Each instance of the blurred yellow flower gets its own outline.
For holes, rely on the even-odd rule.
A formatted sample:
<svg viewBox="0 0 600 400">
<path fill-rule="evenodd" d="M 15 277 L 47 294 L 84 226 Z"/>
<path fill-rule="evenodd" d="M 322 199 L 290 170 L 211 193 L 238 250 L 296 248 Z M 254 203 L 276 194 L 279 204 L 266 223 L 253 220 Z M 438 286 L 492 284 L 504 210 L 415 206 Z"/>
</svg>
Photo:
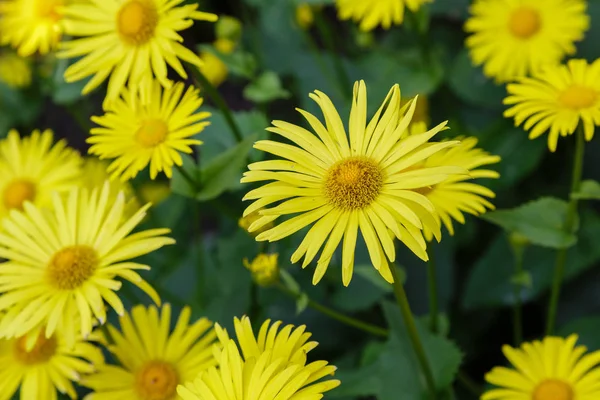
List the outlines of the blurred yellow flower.
<svg viewBox="0 0 600 400">
<path fill-rule="evenodd" d="M 138 195 L 140 196 L 140 200 L 144 203 L 152 203 L 153 205 L 157 205 L 161 203 L 170 196 L 171 192 L 170 186 L 167 182 L 153 181 L 149 181 L 141 184 L 138 190 Z"/>
<path fill-rule="evenodd" d="M 372 0 L 368 1 L 362 0 L 336 0 L 336 4 L 339 18 L 343 20 L 350 19 L 360 24 L 360 29 L 364 31 L 369 31 L 374 29 L 379 26 L 388 29 L 393 25 L 399 25 L 404 22 L 405 6 L 412 12 L 416 12 L 423 4 L 432 2 L 434 0 Z"/>
<path fill-rule="evenodd" d="M 598 377 L 600 373 L 600 351 L 586 354 L 587 348 L 583 346 L 576 346 L 578 335 L 572 335 L 565 339 L 558 337 L 546 337 L 541 341 L 526 342 L 517 349 L 507 345 L 503 346 L 502 351 L 514 368 L 496 367 L 484 376 L 486 381 L 498 387 L 489 390 L 482 395 L 481 400 L 515 400 L 519 399 L 546 400 L 591 400 L 600 398 L 600 381 Z"/>
<path fill-rule="evenodd" d="M 5 217 L 11 209 L 22 210 L 24 202 L 29 201 L 40 207 L 50 206 L 53 192 L 63 193 L 78 185 L 82 175 L 82 160 L 78 152 L 68 147 L 65 140 L 61 140 L 55 143 L 53 132 L 49 130 L 42 132 L 35 130 L 30 136 L 21 138 L 16 130 L 11 130 L 6 139 L 0 141 L 0 193 L 2 197 L 0 204 L 0 217 Z"/>
<path fill-rule="evenodd" d="M 309 264 L 323 247 L 313 278 L 313 284 L 318 283 L 324 275 L 337 247 L 342 243 L 342 281 L 347 287 L 353 275 L 355 249 L 359 230 L 365 240 L 372 264 L 389 283 L 394 281 L 388 264 L 395 260 L 396 251 L 390 231 L 421 259 L 427 260 L 426 245 L 421 232 L 434 220 L 435 209 L 432 203 L 417 191 L 442 182 L 454 175 L 468 173 L 464 168 L 450 165 L 431 167 L 420 167 L 421 163 L 436 153 L 460 143 L 455 141 L 429 143 L 430 139 L 446 128 L 446 121 L 427 132 L 409 137 L 406 132 L 414 113 L 417 102 L 415 97 L 408 107 L 401 108 L 400 88 L 395 84 L 371 121 L 367 122 L 367 95 L 365 82 L 355 83 L 348 136 L 341 119 L 330 99 L 324 93 L 317 91 L 309 96 L 321 107 L 327 126 L 310 113 L 299 110 L 316 133 L 283 121 L 275 121 L 269 131 L 288 139 L 292 144 L 266 140 L 258 141 L 253 147 L 281 158 L 251 164 L 241 181 L 245 183 L 273 181 L 245 194 L 244 200 L 255 200 L 243 213 L 247 215 L 258 210 L 261 217 L 250 226 L 249 231 L 253 232 L 283 216 L 299 214 L 256 236 L 257 241 L 278 241 L 314 223 L 291 258 L 292 264 L 304 257 L 303 268 Z M 264 208 L 274 203 L 280 203 L 273 208 Z"/>
<path fill-rule="evenodd" d="M 251 272 L 253 280 L 260 286 L 269 286 L 277 282 L 279 279 L 278 253 L 268 254 L 261 253 L 250 262 L 246 257 L 243 261 L 245 267 Z"/>
<path fill-rule="evenodd" d="M 178 386 L 177 391 L 183 400 L 205 400 L 209 399 L 232 400 L 266 399 L 264 400 L 321 399 L 324 393 L 338 386 L 341 381 L 333 379 L 321 380 L 326 376 L 335 374 L 336 368 L 325 361 L 317 361 L 307 364 L 307 353 L 317 346 L 317 342 L 308 342 L 311 334 L 305 331 L 305 326 L 295 327 L 289 324 L 279 331 L 282 321 L 271 323 L 269 319 L 262 325 L 257 338 L 253 332 L 249 317 L 244 317 L 240 320 L 235 317 L 234 322 L 238 345 L 218 324 L 214 326 L 225 348 L 217 353 L 218 365 L 200 374 L 194 381 Z"/>
<path fill-rule="evenodd" d="M 590 65 L 584 60 L 569 60 L 568 64 L 548 68 L 530 78 L 526 77 L 518 79 L 517 83 L 507 85 L 508 96 L 503 103 L 512 107 L 504 112 L 505 117 L 514 117 L 516 126 L 523 124 L 524 129 L 529 132 L 529 138 L 534 139 L 548 131 L 548 146 L 551 152 L 556 151 L 559 135 L 564 137 L 573 133 L 580 123 L 583 128 L 586 140 L 590 141 L 594 137 L 595 126 L 600 125 L 600 58 Z"/>
<path fill-rule="evenodd" d="M 166 88 L 170 88 L 172 84 L 167 78 L 167 65 L 171 66 L 183 79 L 187 78 L 187 74 L 182 65 L 180 59 L 198 67 L 202 66 L 199 57 L 181 44 L 181 38 L 178 32 L 192 26 L 194 20 L 209 21 L 217 21 L 217 16 L 213 14 L 197 11 L 198 3 L 181 5 L 181 1 L 157 0 L 94 0 L 79 4 L 71 4 L 65 8 L 65 33 L 79 38 L 62 43 L 59 57 L 68 58 L 83 57 L 65 70 L 65 78 L 67 82 L 74 82 L 92 76 L 81 93 L 86 94 L 96 88 L 110 76 L 105 104 L 116 101 L 128 81 L 130 91 L 140 90 L 144 103 L 150 94 L 153 76 Z"/>
<path fill-rule="evenodd" d="M 465 25 L 465 31 L 472 34 L 465 40 L 472 60 L 475 65 L 483 65 L 484 74 L 500 82 L 507 82 L 515 78 L 538 72 L 545 66 L 558 64 L 565 55 L 572 55 L 576 51 L 574 43 L 582 39 L 585 31 L 589 28 L 590 20 L 586 12 L 587 2 L 583 0 L 475 0 L 470 9 L 471 15 Z"/>
<path fill-rule="evenodd" d="M 107 170 L 113 179 L 130 180 L 150 164 L 150 179 L 155 179 L 162 170 L 171 179 L 173 165 L 182 165 L 183 161 L 179 153 L 192 153 L 192 146 L 201 144 L 201 140 L 191 139 L 210 123 L 204 120 L 211 115 L 207 112 L 197 112 L 203 103 L 198 89 L 190 87 L 184 92 L 184 83 L 177 83 L 169 89 L 163 89 L 155 80 L 147 90 L 149 94 L 148 102 L 144 103 L 138 94 L 125 88 L 120 99 L 105 108 L 105 115 L 92 117 L 92 121 L 101 126 L 91 129 L 91 137 L 86 140 L 92 145 L 88 153 L 97 155 L 102 159 L 114 159 Z"/>
<path fill-rule="evenodd" d="M 304 3 L 297 6 L 295 12 L 296 23 L 303 29 L 308 29 L 313 25 L 314 21 L 314 16 L 313 7 L 308 4 Z"/>
<path fill-rule="evenodd" d="M 2 52 L 0 55 L 0 81 L 10 87 L 15 88 L 24 88 L 30 86 L 32 79 L 32 69 L 29 60 L 11 52 Z"/>
<path fill-rule="evenodd" d="M 216 55 L 209 51 L 204 50 L 199 53 L 200 58 L 203 62 L 201 67 L 199 69 L 209 82 L 215 87 L 219 86 L 227 79 L 229 71 L 227 65 Z"/>
<path fill-rule="evenodd" d="M 237 43 L 229 39 L 221 38 L 223 39 L 216 39 L 213 43 L 213 47 L 219 52 L 223 54 L 232 54 L 235 49 L 237 45 Z M 205 52 L 201 52 L 200 57 L 202 60 L 202 54 Z M 206 59 L 202 61 L 206 62 Z"/>
<path fill-rule="evenodd" d="M 119 318 L 121 327 L 121 332 L 114 326 L 108 323 L 107 328 L 111 341 L 107 348 L 121 365 L 104 364 L 99 366 L 94 374 L 84 376 L 81 383 L 95 391 L 84 398 L 90 400 L 100 398 L 106 400 L 173 400 L 177 398 L 176 389 L 178 385 L 196 378 L 199 373 L 217 364 L 213 354 L 213 349 L 217 336 L 209 319 L 201 318 L 190 324 L 191 311 L 190 307 L 184 307 L 177 320 L 175 328 L 171 330 L 171 307 L 166 303 L 159 312 L 155 306 L 146 307 L 141 305 L 134 306 L 130 313 L 126 313 Z"/>
<path fill-rule="evenodd" d="M 72 381 L 78 381 L 82 375 L 90 373 L 104 361 L 100 349 L 93 345 L 80 339 L 75 342 L 74 346 L 70 346 L 63 338 L 59 330 L 48 338 L 41 332 L 34 336 L 32 343 L 27 343 L 28 336 L 9 339 L 0 339 L 0 399 L 11 399 L 20 386 L 20 400 L 57 399 L 57 391 L 66 394 L 73 399 L 78 397 Z"/>
<path fill-rule="evenodd" d="M 17 50 L 19 55 L 26 56 L 36 53 L 45 54 L 55 49 L 60 41 L 63 31 L 62 23 L 63 15 L 62 9 L 64 5 L 81 1 L 79 0 L 0 0 L 0 45 L 9 45 Z"/>
<path fill-rule="evenodd" d="M 106 183 L 102 189 L 98 188 L 90 192 L 73 188 L 64 199 L 54 192 L 52 209 L 45 213 L 30 203 L 25 203 L 24 212 L 13 211 L 3 222 L 4 231 L 0 236 L 0 256 L 6 260 L 0 269 L 0 290 L 3 294 L 0 311 L 6 313 L 0 320 L 0 337 L 17 337 L 45 324 L 45 337 L 50 338 L 59 325 L 70 344 L 79 336 L 88 337 L 96 320 L 103 324 L 106 320 L 106 302 L 121 315 L 125 312 L 122 302 L 115 293 L 123 285 L 118 278 L 129 281 L 147 293 L 157 303 L 161 303 L 158 294 L 135 270 L 150 270 L 149 266 L 130 261 L 135 258 L 175 242 L 163 235 L 169 233 L 169 229 L 153 229 L 130 234 L 144 217 L 149 205 L 140 209 L 129 219 L 122 219 L 125 200 L 122 193 L 118 194 L 115 202 L 109 204 L 110 188 Z M 75 320 L 79 320 L 79 327 L 75 326 Z"/>
</svg>

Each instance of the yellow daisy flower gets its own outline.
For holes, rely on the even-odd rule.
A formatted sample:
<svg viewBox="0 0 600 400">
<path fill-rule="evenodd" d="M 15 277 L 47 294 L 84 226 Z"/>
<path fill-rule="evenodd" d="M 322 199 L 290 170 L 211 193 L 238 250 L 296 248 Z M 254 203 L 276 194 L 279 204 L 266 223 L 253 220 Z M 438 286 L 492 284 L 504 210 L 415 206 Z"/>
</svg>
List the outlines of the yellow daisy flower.
<svg viewBox="0 0 600 400">
<path fill-rule="evenodd" d="M 0 205 L 0 218 L 8 214 L 11 209 L 22 210 L 24 201 L 30 201 L 37 206 L 45 207 L 51 204 L 51 193 L 56 192 L 63 193 L 69 190 L 79 183 L 81 176 L 81 168 L 82 160 L 78 152 L 68 147 L 65 140 L 61 140 L 54 144 L 54 137 L 52 131 L 48 130 L 41 133 L 37 129 L 28 137 L 21 138 L 16 130 L 11 130 L 6 139 L 0 141 L 0 191 L 2 198 Z"/>
<path fill-rule="evenodd" d="M 197 112 L 203 101 L 197 88 L 189 87 L 184 94 L 184 83 L 178 83 L 168 89 L 163 90 L 158 82 L 154 81 L 149 92 L 149 103 L 143 103 L 139 95 L 128 89 L 123 90 L 122 97 L 105 108 L 106 115 L 92 117 L 92 121 L 101 126 L 91 130 L 91 137 L 86 140 L 92 145 L 89 150 L 90 154 L 98 155 L 102 159 L 108 158 L 114 159 L 107 169 L 113 179 L 119 178 L 124 181 L 133 178 L 150 163 L 150 178 L 155 179 L 158 173 L 162 171 L 171 179 L 173 164 L 181 166 L 183 162 L 179 152 L 192 153 L 192 146 L 203 142 L 190 138 L 203 130 L 210 123 L 204 120 L 211 115 L 207 112 Z"/>
<path fill-rule="evenodd" d="M 498 82 L 504 82 L 539 71 L 545 66 L 558 64 L 565 55 L 575 54 L 575 42 L 583 39 L 585 31 L 589 28 L 590 20 L 586 12 L 586 0 L 476 0 L 469 9 L 472 15 L 465 24 L 465 31 L 472 34 L 466 39 L 466 45 L 470 50 L 471 59 L 475 65 L 483 65 L 483 71 L 486 76 L 493 78 Z"/>
<path fill-rule="evenodd" d="M 178 32 L 192 26 L 194 20 L 217 21 L 217 16 L 213 14 L 197 11 L 198 4 L 180 5 L 184 0 L 90 0 L 82 4 L 72 4 L 65 8 L 65 33 L 80 38 L 62 43 L 62 50 L 58 56 L 65 58 L 84 57 L 65 70 L 65 78 L 68 83 L 93 76 L 81 93 L 86 94 L 98 86 L 110 76 L 105 104 L 117 99 L 128 80 L 131 88 L 140 89 L 144 98 L 154 75 L 165 88 L 171 87 L 171 83 L 167 77 L 167 63 L 184 79 L 188 77 L 179 59 L 200 67 L 201 62 L 198 56 L 181 44 L 182 39 Z"/>
<path fill-rule="evenodd" d="M 508 97 L 504 99 L 504 103 L 513 107 L 504 112 L 504 117 L 514 117 L 516 126 L 523 124 L 523 128 L 529 132 L 529 138 L 533 140 L 549 130 L 548 141 L 548 146 L 551 152 L 556 151 L 559 136 L 566 136 L 572 134 L 580 123 L 582 124 L 586 140 L 590 141 L 593 137 L 596 125 L 600 125 L 600 58 L 590 65 L 584 60 L 569 60 L 568 64 L 549 68 L 531 78 L 520 78 L 517 83 L 507 85 Z"/>
<path fill-rule="evenodd" d="M 2 52 L 0 55 L 0 81 L 9 87 L 18 89 L 27 87 L 31 84 L 32 78 L 32 69 L 29 61 L 25 58 L 11 52 Z"/>
<path fill-rule="evenodd" d="M 307 353 L 317 346 L 317 342 L 308 342 L 311 334 L 305 331 L 305 325 L 295 328 L 289 324 L 279 331 L 282 321 L 272 323 L 269 319 L 263 324 L 256 338 L 253 332 L 249 317 L 244 317 L 240 320 L 235 317 L 234 322 L 239 347 L 218 324 L 214 326 L 225 348 L 217 353 L 218 365 L 200 374 L 195 381 L 178 386 L 177 392 L 185 400 L 240 400 L 257 399 L 272 400 L 309 399 L 321 399 L 324 393 L 338 386 L 341 381 L 332 379 L 317 381 L 329 375 L 333 375 L 336 369 L 325 361 L 317 361 L 307 364 Z"/>
<path fill-rule="evenodd" d="M 83 378 L 81 383 L 95 392 L 88 395 L 84 399 L 122 400 L 174 400 L 178 397 L 176 393 L 176 386 L 193 379 L 200 373 L 217 363 L 213 355 L 213 345 L 217 337 L 210 321 L 204 318 L 190 324 L 191 308 L 185 307 L 179 315 L 175 328 L 171 331 L 171 307 L 166 303 L 159 312 L 155 306 L 146 307 L 139 305 L 133 308 L 130 315 L 126 313 L 120 317 L 121 332 L 115 327 L 109 324 L 107 328 L 112 344 L 107 345 L 108 350 L 119 360 L 121 366 L 107 364 L 99 366 L 96 373 Z"/>
<path fill-rule="evenodd" d="M 595 400 L 600 398 L 600 382 L 598 378 L 600 371 L 600 352 L 585 354 L 587 350 L 585 346 L 576 346 L 578 335 L 572 335 L 565 339 L 558 337 L 546 337 L 541 341 L 536 341 L 525 343 L 518 349 L 505 345 L 502 350 L 507 359 L 516 368 L 494 367 L 485 377 L 486 381 L 498 387 L 490 390 L 481 396 L 481 400 Z"/>
<path fill-rule="evenodd" d="M 250 262 L 247 258 L 244 258 L 243 263 L 246 268 L 251 272 L 253 280 L 255 281 L 257 285 L 267 287 L 279 281 L 278 253 L 268 254 L 261 253 Z"/>
<path fill-rule="evenodd" d="M 411 12 L 416 12 L 423 4 L 432 2 L 434 0 L 373 0 L 369 1 L 359 0 L 336 0 L 336 4 L 338 12 L 338 17 L 343 20 L 352 20 L 360 24 L 361 31 L 370 31 L 380 26 L 387 30 L 393 25 L 400 25 L 404 22 L 405 7 L 409 8 Z"/>
<path fill-rule="evenodd" d="M 0 45 L 9 45 L 17 50 L 19 55 L 28 56 L 35 53 L 46 54 L 56 48 L 61 38 L 63 31 L 61 23 L 63 18 L 62 7 L 67 4 L 76 2 L 80 0 L 0 0 Z"/>
<path fill-rule="evenodd" d="M 324 244 L 313 278 L 313 284 L 318 283 L 323 276 L 338 245 L 342 242 L 342 279 L 345 286 L 350 283 L 353 271 L 355 246 L 359 229 L 366 242 L 372 264 L 389 283 L 394 281 L 387 261 L 395 261 L 395 248 L 390 231 L 423 260 L 427 260 L 426 245 L 421 232 L 424 227 L 435 229 L 435 207 L 426 197 L 416 191 L 442 182 L 452 175 L 467 173 L 466 169 L 454 166 L 422 167 L 418 165 L 435 153 L 459 143 L 454 141 L 428 143 L 431 138 L 447 127 L 445 122 L 420 135 L 408 136 L 407 129 L 415 111 L 416 99 L 401 109 L 400 87 L 395 84 L 371 121 L 367 124 L 367 96 L 365 83 L 361 81 L 355 85 L 352 109 L 350 113 L 348 138 L 341 119 L 329 98 L 319 90 L 309 96 L 322 108 L 326 123 L 326 127 L 314 116 L 303 110 L 299 110 L 317 134 L 283 121 L 274 121 L 270 131 L 292 141 L 295 145 L 266 140 L 255 143 L 255 148 L 283 158 L 252 163 L 241 182 L 275 181 L 247 193 L 243 200 L 255 200 L 244 212 L 244 216 L 258 210 L 261 217 L 250 226 L 249 231 L 254 232 L 283 215 L 300 214 L 258 235 L 257 241 L 277 241 L 315 222 L 291 258 L 294 264 L 304 256 L 303 268 L 308 266 Z M 272 208 L 264 207 L 280 201 L 284 202 Z"/>
<path fill-rule="evenodd" d="M 93 372 L 95 368 L 103 363 L 103 357 L 99 348 L 82 340 L 77 340 L 74 346 L 69 346 L 59 331 L 47 338 L 42 332 L 33 337 L 32 343 L 28 343 L 28 336 L 9 339 L 0 339 L 0 395 L 0 399 L 11 399 L 20 386 L 20 400 L 30 400 L 34 399 L 45 400 L 58 399 L 57 391 L 66 394 L 72 399 L 77 399 L 77 394 L 71 381 L 78 381 L 81 375 Z"/>
<path fill-rule="evenodd" d="M 89 334 L 96 319 L 102 324 L 106 320 L 105 300 L 121 316 L 124 312 L 123 304 L 115 292 L 120 289 L 122 283 L 116 278 L 121 278 L 131 282 L 147 293 L 157 303 L 161 303 L 158 295 L 152 287 L 140 277 L 136 270 L 149 270 L 149 266 L 129 261 L 134 258 L 151 252 L 165 245 L 175 243 L 172 239 L 164 237 L 169 229 L 153 229 L 131 234 L 131 232 L 144 217 L 149 204 L 141 208 L 130 219 L 122 219 L 125 201 L 123 193 L 119 193 L 113 203 L 109 203 L 110 193 L 108 183 L 90 192 L 73 188 L 64 199 L 55 193 L 53 197 L 53 208 L 47 213 L 42 213 L 39 208 L 26 201 L 23 212 L 13 211 L 3 221 L 4 230 L 0 235 L 0 256 L 8 261 L 1 264 L 0 273 L 0 312 L 7 312 L 0 321 L 0 337 L 20 336 L 40 325 L 46 325 L 45 331 L 46 337 L 51 337 L 58 324 L 71 333 L 76 330 L 71 315 L 76 315 L 80 322 L 81 334 L 85 337 Z"/>
</svg>

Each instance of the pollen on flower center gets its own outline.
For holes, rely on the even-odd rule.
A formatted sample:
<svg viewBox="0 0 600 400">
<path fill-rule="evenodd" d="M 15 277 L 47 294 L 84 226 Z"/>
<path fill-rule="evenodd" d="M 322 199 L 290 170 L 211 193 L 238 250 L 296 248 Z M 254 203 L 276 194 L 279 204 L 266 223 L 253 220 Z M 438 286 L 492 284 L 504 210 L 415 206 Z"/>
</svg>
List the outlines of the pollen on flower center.
<svg viewBox="0 0 600 400">
<path fill-rule="evenodd" d="M 529 38 L 538 32 L 541 27 L 541 19 L 538 11 L 528 7 L 521 7 L 512 12 L 509 21 L 509 28 L 513 35 L 519 38 L 525 39 Z"/>
<path fill-rule="evenodd" d="M 587 108 L 593 105 L 597 101 L 599 93 L 590 88 L 582 86 L 573 85 L 568 88 L 562 92 L 559 96 L 559 102 L 565 107 L 570 108 L 576 110 Z"/>
<path fill-rule="evenodd" d="M 16 179 L 9 183 L 5 188 L 3 194 L 3 202 L 6 209 L 15 209 L 22 210 L 24 201 L 34 201 L 36 193 L 36 186 L 28 180 L 24 179 Z"/>
<path fill-rule="evenodd" d="M 57 342 L 53 335 L 49 338 L 45 337 L 43 328 L 37 338 L 33 348 L 27 350 L 26 341 L 27 343 L 27 336 L 22 336 L 15 341 L 14 350 L 14 355 L 17 360 L 24 364 L 29 365 L 43 363 L 49 360 L 55 354 L 57 346 Z"/>
<path fill-rule="evenodd" d="M 325 193 L 331 204 L 342 209 L 347 210 L 361 209 L 372 203 L 378 196 L 383 184 L 383 173 L 377 164 L 369 158 L 363 157 L 351 157 L 337 163 L 330 168 L 327 174 L 324 187 Z"/>
<path fill-rule="evenodd" d="M 71 290 L 79 287 L 92 276 L 98 264 L 98 257 L 96 251 L 91 247 L 84 245 L 76 245 L 65 247 L 54 254 L 46 270 L 48 279 L 51 284 L 58 289 L 65 290 Z"/>
<path fill-rule="evenodd" d="M 569 384 L 562 381 L 553 379 L 549 379 L 541 382 L 535 389 L 532 400 L 573 400 L 574 398 L 573 390 Z"/>
<path fill-rule="evenodd" d="M 64 2 L 63 0 L 37 0 L 33 6 L 35 12 L 39 18 L 44 18 L 49 19 L 55 21 L 59 21 L 61 16 L 57 11 L 59 7 L 63 6 Z"/>
<path fill-rule="evenodd" d="M 140 127 L 135 134 L 135 140 L 142 146 L 147 148 L 151 148 L 156 146 L 164 142 L 167 137 L 169 130 L 167 124 L 163 121 L 159 119 L 150 119 L 143 122 Z"/>
<path fill-rule="evenodd" d="M 158 360 L 154 360 L 145 364 L 137 373 L 135 379 L 135 388 L 138 395 L 145 400 L 170 400 L 176 395 L 176 388 L 179 383 L 178 373 L 172 365 L 163 361 Z"/>
<path fill-rule="evenodd" d="M 129 44 L 137 46 L 141 45 L 149 41 L 152 37 L 158 24 L 159 15 L 155 5 L 152 0 L 128 0 L 120 9 L 117 18 L 117 24 L 118 30 L 122 38 Z"/>
</svg>

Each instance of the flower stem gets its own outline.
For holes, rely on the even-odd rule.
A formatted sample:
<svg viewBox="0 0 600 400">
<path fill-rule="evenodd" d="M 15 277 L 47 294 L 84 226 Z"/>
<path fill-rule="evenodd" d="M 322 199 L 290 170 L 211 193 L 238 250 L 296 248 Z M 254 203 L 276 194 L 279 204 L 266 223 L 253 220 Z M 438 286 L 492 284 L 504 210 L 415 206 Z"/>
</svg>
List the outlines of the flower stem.
<svg viewBox="0 0 600 400">
<path fill-rule="evenodd" d="M 513 308 L 513 330 L 514 344 L 517 348 L 522 342 L 522 306 L 521 293 L 522 285 L 518 282 L 514 282 L 514 290 L 515 302 Z M 521 276 L 523 272 L 523 260 L 524 246 L 514 246 L 513 248 L 515 260 L 515 276 Z"/>
<path fill-rule="evenodd" d="M 435 384 L 431 368 L 427 359 L 424 348 L 418 333 L 414 318 L 411 311 L 406 294 L 396 268 L 393 265 L 391 269 L 394 280 L 393 287 L 395 295 L 407 329 L 408 334 L 416 354 L 421 369 L 425 377 L 428 388 L 434 399 L 436 393 Z"/>
<path fill-rule="evenodd" d="M 584 135 L 583 126 L 580 122 L 576 135 L 577 137 L 572 176 L 572 181 L 567 214 L 564 227 L 564 231 L 569 234 L 573 232 L 574 227 L 577 215 L 577 209 L 578 201 L 570 195 L 578 191 L 581 183 L 583 167 L 584 151 Z M 546 335 L 552 335 L 555 325 L 557 309 L 561 285 L 564 273 L 564 269 L 566 262 L 568 249 L 564 248 L 557 252 L 551 295 L 548 310 L 546 330 Z"/>
<path fill-rule="evenodd" d="M 342 323 L 364 331 L 380 337 L 388 337 L 388 332 L 386 329 L 361 321 L 338 312 L 310 299 L 308 301 L 308 306 L 319 312 L 332 318 Z M 301 294 L 294 292 L 286 287 L 280 282 L 276 286 L 279 290 L 295 300 L 300 298 Z"/>
<path fill-rule="evenodd" d="M 238 143 L 243 141 L 243 136 L 240 129 L 234 119 L 232 113 L 224 99 L 218 91 L 208 80 L 200 70 L 195 65 L 190 65 L 190 69 L 195 78 L 198 80 L 202 87 L 208 94 L 208 95 L 220 110 L 224 117 Z"/>
<path fill-rule="evenodd" d="M 436 263 L 434 254 L 434 250 L 432 249 L 429 255 L 429 260 L 427 264 L 428 288 L 429 294 L 430 330 L 434 333 L 438 333 L 438 318 L 439 310 L 438 295 L 437 282 Z"/>
</svg>

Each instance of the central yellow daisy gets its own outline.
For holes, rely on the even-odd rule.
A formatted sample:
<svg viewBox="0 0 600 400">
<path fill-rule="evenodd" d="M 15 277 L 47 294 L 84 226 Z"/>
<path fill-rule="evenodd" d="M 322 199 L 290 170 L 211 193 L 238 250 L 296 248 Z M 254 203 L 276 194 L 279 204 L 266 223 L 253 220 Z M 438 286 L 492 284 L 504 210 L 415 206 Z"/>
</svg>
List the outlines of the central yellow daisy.
<svg viewBox="0 0 600 400">
<path fill-rule="evenodd" d="M 317 91 L 309 96 L 321 107 L 325 117 L 326 127 L 310 113 L 299 110 L 317 134 L 283 121 L 274 121 L 270 131 L 290 140 L 294 145 L 267 140 L 257 142 L 254 147 L 284 159 L 264 161 L 251 164 L 241 182 L 274 181 L 247 193 L 244 200 L 257 200 L 245 210 L 244 216 L 258 210 L 261 217 L 248 228 L 250 232 L 258 230 L 282 216 L 297 213 L 301 214 L 257 235 L 256 240 L 277 241 L 315 222 L 290 260 L 295 263 L 304 256 L 303 268 L 310 264 L 324 244 L 313 279 L 315 285 L 323 277 L 337 247 L 342 242 L 342 276 L 344 285 L 348 285 L 352 277 L 357 236 L 359 229 L 365 241 L 373 265 L 387 281 L 394 282 L 387 262 L 395 260 L 395 249 L 390 231 L 419 257 L 427 261 L 426 244 L 421 233 L 425 226 L 434 231 L 439 228 L 434 217 L 435 209 L 432 203 L 418 191 L 444 181 L 450 176 L 468 173 L 464 168 L 451 165 L 428 167 L 421 166 L 424 160 L 442 150 L 457 145 L 456 141 L 429 143 L 430 139 L 447 126 L 445 122 L 422 134 L 409 136 L 407 129 L 415 111 L 416 99 L 401 108 L 400 87 L 394 86 L 372 120 L 367 124 L 366 85 L 362 81 L 355 85 L 348 137 L 341 119 L 327 95 Z M 272 208 L 264 207 L 280 201 L 284 202 Z"/>
<path fill-rule="evenodd" d="M 589 28 L 590 20 L 586 13 L 586 0 L 475 0 L 470 10 L 472 15 L 465 24 L 465 30 L 472 34 L 465 40 L 474 64 L 483 66 L 484 73 L 498 82 L 504 82 L 539 71 L 545 66 L 558 64 L 563 57 L 575 53 L 575 42 L 583 39 L 585 31 Z"/>
<path fill-rule="evenodd" d="M 92 76 L 91 80 L 84 88 L 82 93 L 86 94 L 97 87 L 111 74 L 105 104 L 115 101 L 128 80 L 131 88 L 142 90 L 144 97 L 154 75 L 165 88 L 171 85 L 167 77 L 167 64 L 173 68 L 182 78 L 188 78 L 179 58 L 199 67 L 203 64 L 198 56 L 181 44 L 183 40 L 178 32 L 192 26 L 194 20 L 217 21 L 217 15 L 197 11 L 198 3 L 180 5 L 184 0 L 91 0 L 82 4 L 72 4 L 65 9 L 65 30 L 69 35 L 81 37 L 71 41 L 63 42 L 60 57 L 84 57 L 65 70 L 65 78 L 69 83 Z"/>
<path fill-rule="evenodd" d="M 404 21 L 405 7 L 408 7 L 412 12 L 416 12 L 422 5 L 434 1 L 432 0 L 372 0 L 368 1 L 362 0 L 336 0 L 339 18 L 343 20 L 351 19 L 356 22 L 360 22 L 360 29 L 364 31 L 369 31 L 374 29 L 379 25 L 388 30 L 392 25 L 400 25 Z"/>
</svg>

